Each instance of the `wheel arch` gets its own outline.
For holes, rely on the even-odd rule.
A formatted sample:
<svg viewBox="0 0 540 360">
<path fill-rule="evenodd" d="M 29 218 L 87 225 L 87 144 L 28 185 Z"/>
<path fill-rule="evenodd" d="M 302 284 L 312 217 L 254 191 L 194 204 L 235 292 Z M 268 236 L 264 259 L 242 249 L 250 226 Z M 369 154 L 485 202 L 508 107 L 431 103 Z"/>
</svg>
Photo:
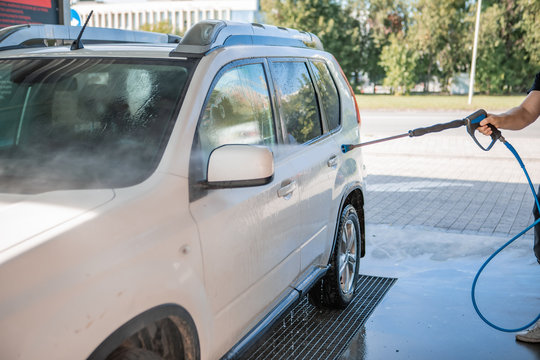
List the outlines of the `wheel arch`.
<svg viewBox="0 0 540 360">
<path fill-rule="evenodd" d="M 168 318 L 172 320 L 177 327 L 182 336 L 191 335 L 192 339 L 181 339 L 186 347 L 186 345 L 195 347 L 196 359 L 200 359 L 200 346 L 198 332 L 194 320 L 186 309 L 179 305 L 175 304 L 162 304 L 147 310 L 128 321 L 113 332 L 96 348 L 87 359 L 90 360 L 103 360 L 117 348 L 122 345 L 124 341 L 138 332 L 159 321 Z M 191 341 L 187 345 L 186 341 Z"/>
<path fill-rule="evenodd" d="M 332 254 L 336 245 L 338 230 L 341 213 L 346 206 L 350 204 L 354 207 L 357 213 L 360 222 L 361 232 L 361 257 L 364 257 L 365 253 L 365 228 L 364 205 L 364 196 L 362 188 L 360 184 L 352 186 L 346 191 L 341 200 L 336 217 L 336 223 L 334 231 L 334 239 L 331 252 Z"/>
</svg>

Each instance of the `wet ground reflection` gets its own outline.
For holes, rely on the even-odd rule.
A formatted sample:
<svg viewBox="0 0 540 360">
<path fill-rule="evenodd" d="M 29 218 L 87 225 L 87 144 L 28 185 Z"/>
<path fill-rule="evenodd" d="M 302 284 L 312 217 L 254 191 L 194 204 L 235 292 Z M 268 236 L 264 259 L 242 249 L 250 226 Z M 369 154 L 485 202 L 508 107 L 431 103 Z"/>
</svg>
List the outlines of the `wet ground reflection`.
<svg viewBox="0 0 540 360">
<path fill-rule="evenodd" d="M 376 309 L 359 334 L 344 354 L 341 359 L 470 359 L 540 359 L 540 345 L 525 345 L 514 340 L 514 334 L 500 332 L 486 325 L 475 313 L 470 298 L 470 289 L 474 275 L 484 260 L 491 251 L 507 240 L 503 237 L 448 233 L 428 229 L 367 224 L 367 238 L 371 245 L 362 263 L 362 274 L 395 277 L 399 279 Z M 484 275 L 480 278 L 477 293 L 477 301 L 485 316 L 500 326 L 518 327 L 532 320 L 538 313 L 540 302 L 540 268 L 532 254 L 530 241 L 526 240 L 506 250 L 487 267 Z"/>
</svg>

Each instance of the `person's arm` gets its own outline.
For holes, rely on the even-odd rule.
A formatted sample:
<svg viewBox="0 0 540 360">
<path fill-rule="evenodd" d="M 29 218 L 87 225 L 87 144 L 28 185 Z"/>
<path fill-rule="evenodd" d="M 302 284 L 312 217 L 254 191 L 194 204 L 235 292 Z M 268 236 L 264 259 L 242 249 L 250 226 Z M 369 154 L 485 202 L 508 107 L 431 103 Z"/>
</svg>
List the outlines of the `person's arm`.
<svg viewBox="0 0 540 360">
<path fill-rule="evenodd" d="M 530 92 L 521 105 L 501 114 L 496 115 L 494 114 L 489 114 L 485 119 L 481 121 L 478 130 L 485 135 L 490 135 L 492 131 L 487 125 L 489 123 L 499 129 L 520 130 L 534 122 L 540 115 L 540 91 L 535 90 Z"/>
</svg>

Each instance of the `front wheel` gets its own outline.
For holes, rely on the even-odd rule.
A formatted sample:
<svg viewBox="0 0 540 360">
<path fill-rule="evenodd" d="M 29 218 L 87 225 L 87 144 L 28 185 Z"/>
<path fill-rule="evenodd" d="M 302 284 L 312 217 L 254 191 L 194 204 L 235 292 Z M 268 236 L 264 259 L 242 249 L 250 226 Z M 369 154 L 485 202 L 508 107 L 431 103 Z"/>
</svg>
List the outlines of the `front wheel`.
<svg viewBox="0 0 540 360">
<path fill-rule="evenodd" d="M 311 302 L 318 306 L 336 308 L 345 308 L 351 301 L 355 293 L 360 259 L 360 241 L 361 229 L 358 216 L 354 207 L 349 204 L 342 211 L 337 232 L 336 241 L 330 263 L 330 268 L 327 273 L 319 283 L 315 285 L 309 294 Z"/>
<path fill-rule="evenodd" d="M 123 341 L 123 343 L 107 356 L 106 360 L 196 360 L 200 359 L 198 337 L 190 323 L 186 319 L 174 316 L 170 316 L 150 324 Z"/>
</svg>

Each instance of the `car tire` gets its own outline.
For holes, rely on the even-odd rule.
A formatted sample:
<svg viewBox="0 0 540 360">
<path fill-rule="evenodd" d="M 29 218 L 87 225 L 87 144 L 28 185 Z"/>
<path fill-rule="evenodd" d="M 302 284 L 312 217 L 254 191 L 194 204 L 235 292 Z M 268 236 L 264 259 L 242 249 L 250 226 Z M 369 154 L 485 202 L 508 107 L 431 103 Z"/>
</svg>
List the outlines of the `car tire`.
<svg viewBox="0 0 540 360">
<path fill-rule="evenodd" d="M 183 337 L 181 331 L 172 319 L 165 318 L 144 328 L 124 341 L 120 346 L 107 356 L 106 360 L 194 360 L 199 358 L 198 349 L 188 345 L 194 343 L 191 340 Z M 186 331 L 184 335 L 189 336 Z"/>
<path fill-rule="evenodd" d="M 334 249 L 330 261 L 330 268 L 320 282 L 315 285 L 309 293 L 309 299 L 315 306 L 344 309 L 352 300 L 356 289 L 358 277 L 358 271 L 360 263 L 360 247 L 361 229 L 359 219 L 355 208 L 349 204 L 342 210 L 337 231 L 336 241 L 334 245 Z"/>
<path fill-rule="evenodd" d="M 165 360 L 161 356 L 154 352 L 145 349 L 135 348 L 119 347 L 111 354 L 107 358 L 107 360 Z"/>
</svg>

